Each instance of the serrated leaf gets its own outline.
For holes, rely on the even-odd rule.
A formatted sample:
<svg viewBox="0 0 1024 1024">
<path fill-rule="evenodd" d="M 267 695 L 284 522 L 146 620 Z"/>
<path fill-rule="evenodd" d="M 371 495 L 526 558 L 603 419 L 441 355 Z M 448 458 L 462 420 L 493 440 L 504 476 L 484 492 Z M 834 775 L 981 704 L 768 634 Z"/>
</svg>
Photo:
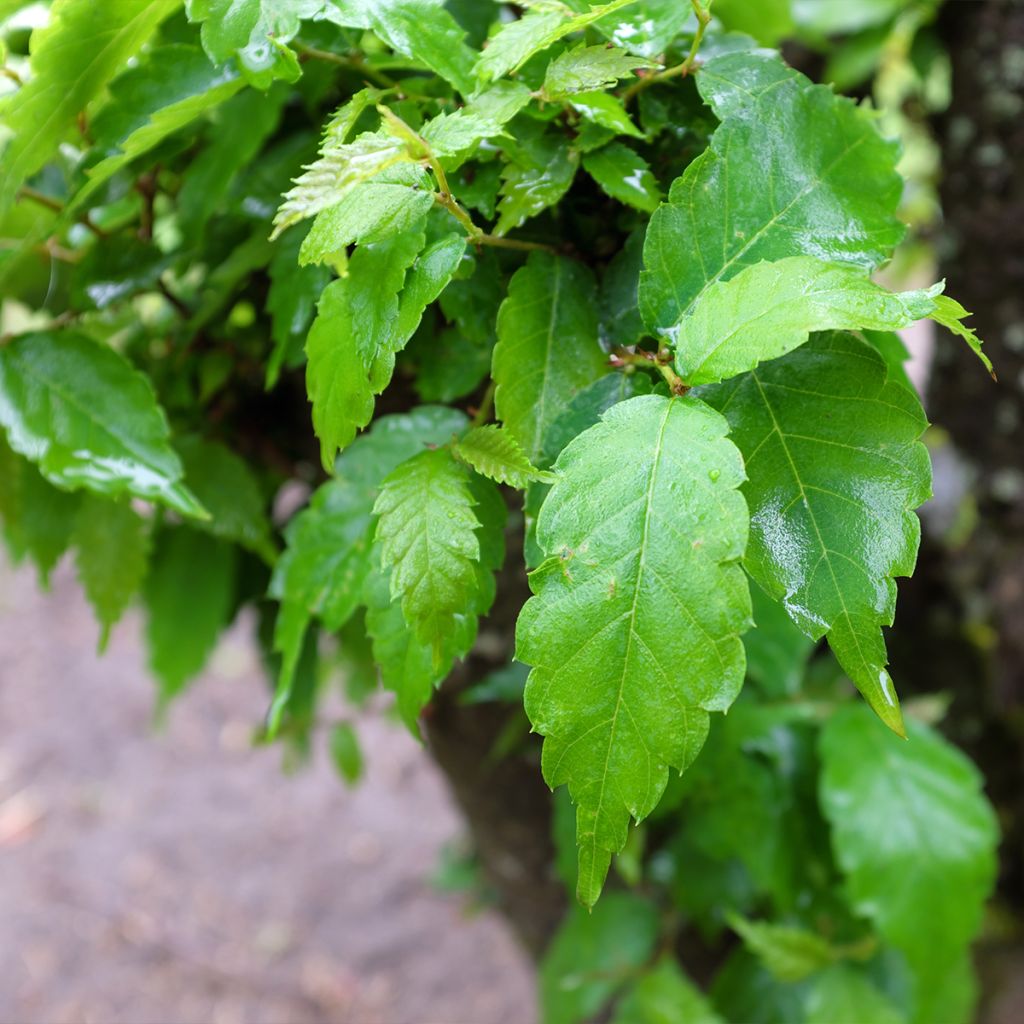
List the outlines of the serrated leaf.
<svg viewBox="0 0 1024 1024">
<path fill-rule="evenodd" d="M 391 569 L 391 595 L 401 600 L 402 611 L 417 639 L 439 653 L 444 639 L 454 626 L 455 616 L 474 604 L 480 548 L 476 533 L 479 523 L 473 511 L 474 502 L 465 468 L 454 460 L 449 449 L 426 450 L 396 468 L 384 481 L 373 509 L 378 518 L 374 544 L 380 549 L 383 569 Z"/>
<path fill-rule="evenodd" d="M 885 995 L 861 972 L 850 966 L 837 964 L 820 974 L 815 980 L 805 1000 L 805 1024 L 906 1024 L 906 1017 L 891 1000 Z"/>
<path fill-rule="evenodd" d="M 465 462 L 480 474 L 500 483 L 523 489 L 532 481 L 553 482 L 553 474 L 542 471 L 533 465 L 512 434 L 494 424 L 475 428 L 452 445 L 453 455 Z"/>
<path fill-rule="evenodd" d="M 594 23 L 594 27 L 613 43 L 631 52 L 647 58 L 656 58 L 663 54 L 671 41 L 693 17 L 692 8 L 675 0 L 644 0 L 644 2 L 628 6 L 621 10 L 601 17 Z M 585 6 L 587 0 L 572 0 L 577 7 Z"/>
<path fill-rule="evenodd" d="M 974 330 L 965 326 L 960 322 L 965 318 L 972 315 L 960 303 L 948 296 L 940 295 L 935 298 L 934 302 L 935 308 L 930 315 L 932 319 L 966 341 L 968 345 L 995 380 L 995 375 L 992 362 L 982 350 L 982 343 Z"/>
<path fill-rule="evenodd" d="M 161 20 L 175 9 L 178 0 L 105 0 L 101 6 L 90 0 L 59 0 L 51 5 L 47 26 L 34 32 L 31 43 L 32 78 L 3 105 L 2 121 L 12 134 L 0 164 L 0 214 L 6 211 L 14 200 L 19 186 L 46 162 L 75 123 L 76 117 L 130 58 L 138 52 L 154 32 Z"/>
<path fill-rule="evenodd" d="M 583 156 L 583 167 L 610 197 L 644 212 L 653 213 L 661 199 L 661 192 L 647 162 L 631 148 L 619 142 L 613 142 Z"/>
<path fill-rule="evenodd" d="M 721 121 L 707 150 L 673 183 L 668 200 L 650 219 L 644 249 L 645 268 L 640 281 L 640 306 L 649 329 L 658 335 L 679 322 L 711 283 L 730 278 L 749 265 L 803 254 L 873 270 L 887 258 L 905 230 L 894 214 L 902 192 L 902 180 L 895 170 L 898 146 L 881 138 L 870 113 L 786 67 L 777 55 L 761 52 L 730 53 L 707 60 L 695 78 L 701 94 Z"/>
<path fill-rule="evenodd" d="M 731 926 L 740 936 L 747 948 L 758 957 L 778 980 L 789 983 L 797 982 L 831 964 L 836 957 L 829 943 L 819 935 L 799 927 L 753 921 L 734 915 L 730 919 Z"/>
<path fill-rule="evenodd" d="M 632 4 L 636 0 L 612 0 L 612 2 L 591 8 L 588 12 L 567 18 L 561 10 L 549 11 L 529 11 L 521 18 L 504 25 L 488 42 L 487 46 L 477 61 L 474 69 L 477 76 L 486 81 L 494 80 L 518 69 L 533 55 L 542 51 L 567 35 L 582 30 L 599 19 Z"/>
<path fill-rule="evenodd" d="M 150 381 L 113 350 L 73 331 L 22 335 L 0 348 L 0 420 L 12 448 L 37 464 L 45 477 L 65 490 L 84 488 L 104 496 L 130 495 L 162 503 L 185 516 L 204 517 L 204 510 L 182 481 L 181 461 L 169 445 L 167 421 L 156 401 Z"/>
<path fill-rule="evenodd" d="M 636 345 L 647 333 L 638 309 L 637 300 L 639 277 L 642 267 L 643 233 L 641 229 L 630 234 L 622 248 L 613 258 L 606 268 L 601 284 L 600 297 L 601 323 L 601 338 L 607 347 Z"/>
<path fill-rule="evenodd" d="M 724 1024 L 702 992 L 684 975 L 677 962 L 666 955 L 658 963 L 643 974 L 617 1006 L 613 1024 Z"/>
<path fill-rule="evenodd" d="M 501 198 L 497 208 L 499 216 L 493 233 L 501 237 L 547 208 L 558 203 L 568 190 L 575 176 L 580 157 L 563 136 L 547 135 L 541 137 L 531 146 L 518 148 L 509 154 L 510 158 L 502 170 Z"/>
<path fill-rule="evenodd" d="M 533 667 L 526 692 L 526 709 L 536 731 L 545 735 L 542 765 L 549 786 L 567 784 L 576 803 L 581 865 L 578 897 L 589 906 L 597 899 L 610 854 L 623 847 L 630 817 L 641 820 L 654 809 L 667 783 L 669 766 L 682 772 L 691 763 L 706 736 L 709 711 L 726 711 L 743 685 L 744 655 L 740 635 L 750 623 L 750 603 L 746 580 L 737 562 L 746 544 L 748 512 L 737 489 L 744 476 L 739 453 L 726 438 L 727 422 L 705 404 L 691 397 L 671 399 L 650 395 L 615 404 L 598 423 L 568 445 L 555 464 L 558 477 L 540 512 L 536 537 L 548 559 L 529 578 L 535 596 L 523 607 L 517 628 L 517 658 Z"/>
<path fill-rule="evenodd" d="M 114 502 L 88 496 L 82 502 L 75 519 L 74 540 L 79 579 L 101 627 L 99 646 L 101 652 L 106 646 L 111 627 L 117 622 L 140 587 L 146 573 L 149 551 L 149 534 L 145 521 L 124 501 Z"/>
<path fill-rule="evenodd" d="M 40 584 L 44 589 L 49 587 L 49 575 L 71 543 L 75 524 L 82 497 L 79 493 L 70 493 L 50 485 L 33 465 L 15 456 L 17 463 L 13 468 L 17 478 L 6 483 L 11 489 L 3 509 L 8 536 L 19 558 L 23 552 L 28 554 L 37 568 Z"/>
<path fill-rule="evenodd" d="M 568 101 L 571 106 L 585 121 L 614 133 L 639 138 L 643 138 L 643 132 L 633 123 L 620 100 L 609 93 L 597 91 L 573 94 Z"/>
<path fill-rule="evenodd" d="M 871 920 L 883 938 L 904 953 L 915 976 L 916 1020 L 941 1019 L 943 1007 L 936 1003 L 945 976 L 960 965 L 965 948 L 980 926 L 982 908 L 995 880 L 998 831 L 993 811 L 982 793 L 982 782 L 976 767 L 960 752 L 925 726 L 910 720 L 908 743 L 889 735 L 863 707 L 850 706 L 837 712 L 827 722 L 819 738 L 823 766 L 820 793 L 823 810 L 831 824 L 835 856 L 846 878 L 848 896 L 853 910 Z"/>
<path fill-rule="evenodd" d="M 540 458 L 545 431 L 576 393 L 601 375 L 608 362 L 597 341 L 596 290 L 590 270 L 573 260 L 543 252 L 533 252 L 510 281 L 508 294 L 498 313 L 498 342 L 494 350 L 492 376 L 497 385 L 495 397 L 497 415 L 533 462 Z"/>
<path fill-rule="evenodd" d="M 160 684 L 160 704 L 164 705 L 181 692 L 189 681 L 202 670 L 233 610 L 236 580 L 237 549 L 228 543 L 183 526 L 163 531 L 156 537 L 151 565 L 142 590 L 147 611 L 146 634 L 150 667 Z"/>
<path fill-rule="evenodd" d="M 548 66 L 541 90 L 543 97 L 549 100 L 561 99 L 574 93 L 605 89 L 614 86 L 618 80 L 632 76 L 635 69 L 657 67 L 654 63 L 630 54 L 621 48 L 602 46 L 587 46 L 582 43 L 555 58 Z"/>
<path fill-rule="evenodd" d="M 703 390 L 701 395 L 729 418 L 732 438 L 744 454 L 748 480 L 743 490 L 751 509 L 751 535 L 744 562 L 753 577 L 772 596 L 783 601 L 792 619 L 813 640 L 826 635 L 839 662 L 877 713 L 897 732 L 902 729 L 898 700 L 885 667 L 887 658 L 880 627 L 894 621 L 896 589 L 893 577 L 913 573 L 921 527 L 913 510 L 930 495 L 930 467 L 927 451 L 918 439 L 927 424 L 917 396 L 899 384 L 887 381 L 885 363 L 871 346 L 848 334 L 819 335 L 802 348 L 723 385 Z"/>
<path fill-rule="evenodd" d="M 336 769 L 347 785 L 352 786 L 360 780 L 364 767 L 362 753 L 355 729 L 350 722 L 339 722 L 331 730 L 329 742 L 331 757 Z"/>
<path fill-rule="evenodd" d="M 572 908 L 545 953 L 539 972 L 539 994 L 544 1024 L 569 1024 L 598 1019 L 601 1011 L 612 996 L 622 989 L 649 958 L 655 947 L 658 933 L 658 915 L 655 907 L 635 894 L 624 892 L 612 892 L 590 913 L 579 907 Z"/>
<path fill-rule="evenodd" d="M 869 329 L 892 330 L 903 328 L 935 311 L 935 297 L 943 286 L 939 284 L 927 289 L 894 294 L 875 284 L 859 268 L 844 264 L 825 263 L 809 256 L 792 256 L 773 263 L 761 262 L 745 268 L 727 281 L 718 280 L 706 287 L 692 309 L 673 327 L 663 333 L 675 346 L 675 368 L 688 384 L 715 383 L 752 369 L 763 361 L 779 357 L 801 345 L 812 331 Z"/>
</svg>

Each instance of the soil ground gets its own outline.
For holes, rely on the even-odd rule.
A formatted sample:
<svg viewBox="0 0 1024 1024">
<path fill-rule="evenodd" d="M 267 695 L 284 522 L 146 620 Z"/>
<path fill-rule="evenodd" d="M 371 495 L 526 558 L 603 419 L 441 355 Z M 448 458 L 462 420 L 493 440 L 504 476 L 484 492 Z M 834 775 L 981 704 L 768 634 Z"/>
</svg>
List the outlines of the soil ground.
<svg viewBox="0 0 1024 1024">
<path fill-rule="evenodd" d="M 443 847 L 459 837 L 459 821 L 441 779 L 415 741 L 376 714 L 358 721 L 368 772 L 358 788 L 346 790 L 321 752 L 310 766 L 290 775 L 281 772 L 281 749 L 252 749 L 249 736 L 265 710 L 265 695 L 245 623 L 228 633 L 203 677 L 171 708 L 163 729 L 153 729 L 154 688 L 147 674 L 137 614 L 120 623 L 103 658 L 95 656 L 97 631 L 68 565 L 57 570 L 50 595 L 39 594 L 33 572 L 0 564 L 0 1022 L 19 1024 L 528 1024 L 535 1019 L 533 978 L 526 959 L 500 920 L 487 912 L 469 918 L 463 897 L 441 893 L 430 882 Z"/>
</svg>

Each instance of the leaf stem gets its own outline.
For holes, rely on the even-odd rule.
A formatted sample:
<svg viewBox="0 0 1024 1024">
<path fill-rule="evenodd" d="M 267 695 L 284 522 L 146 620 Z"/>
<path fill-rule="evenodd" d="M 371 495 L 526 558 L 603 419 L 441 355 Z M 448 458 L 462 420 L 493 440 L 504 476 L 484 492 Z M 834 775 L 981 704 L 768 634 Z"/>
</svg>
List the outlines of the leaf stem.
<svg viewBox="0 0 1024 1024">
<path fill-rule="evenodd" d="M 622 96 L 623 103 L 628 103 L 635 95 L 655 84 L 679 77 L 684 77 L 690 74 L 694 67 L 697 54 L 711 16 L 711 6 L 714 0 L 707 0 L 703 7 L 699 0 L 690 0 L 699 23 L 688 56 L 682 63 L 655 73 L 643 76 L 626 89 Z"/>
<path fill-rule="evenodd" d="M 389 76 L 368 65 L 361 57 L 350 55 L 344 56 L 294 41 L 291 44 L 301 57 L 306 60 L 318 60 L 331 63 L 358 73 L 381 86 L 391 88 L 399 84 Z"/>
<path fill-rule="evenodd" d="M 21 186 L 18 191 L 18 198 L 26 199 L 60 214 L 64 212 L 64 205 L 57 199 L 28 186 Z M 98 238 L 109 238 L 107 232 L 97 226 L 90 218 L 88 212 L 80 215 L 77 220 Z"/>
<path fill-rule="evenodd" d="M 471 427 L 478 427 L 488 422 L 492 415 L 494 407 L 494 398 L 496 390 L 496 382 L 492 379 L 489 383 L 483 395 L 479 406 L 473 416 L 471 422 Z"/>
<path fill-rule="evenodd" d="M 676 374 L 672 367 L 672 354 L 666 347 L 662 349 L 657 353 L 641 350 L 632 351 L 623 347 L 618 347 L 610 357 L 613 366 L 620 367 L 626 365 L 642 365 L 656 368 L 668 384 L 671 391 L 674 395 L 685 395 L 690 389 L 683 379 Z"/>
</svg>

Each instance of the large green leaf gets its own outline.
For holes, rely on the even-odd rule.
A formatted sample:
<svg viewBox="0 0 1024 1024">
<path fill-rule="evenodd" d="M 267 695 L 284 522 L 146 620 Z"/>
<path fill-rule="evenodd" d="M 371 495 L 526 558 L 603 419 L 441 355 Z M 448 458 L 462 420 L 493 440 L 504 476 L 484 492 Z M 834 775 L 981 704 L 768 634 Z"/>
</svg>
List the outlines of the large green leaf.
<svg viewBox="0 0 1024 1024">
<path fill-rule="evenodd" d="M 3 108 L 2 122 L 13 134 L 0 160 L 0 215 L 13 203 L 19 186 L 45 163 L 75 125 L 77 116 L 126 62 L 138 52 L 164 18 L 179 5 L 180 0 L 106 0 L 100 5 L 91 0 L 55 0 L 51 7 L 48 25 L 32 34 L 32 77 Z"/>
<path fill-rule="evenodd" d="M 913 572 L 921 527 L 913 510 L 931 494 L 928 452 L 918 439 L 927 424 L 918 398 L 901 384 L 888 381 L 885 362 L 871 346 L 849 334 L 823 334 L 789 355 L 716 387 L 701 390 L 702 396 L 729 418 L 733 439 L 744 454 L 748 481 L 743 489 L 751 509 L 751 535 L 745 558 L 747 569 L 769 594 L 783 601 L 793 620 L 814 640 L 826 635 L 837 658 L 877 713 L 897 732 L 902 728 L 898 701 L 885 666 L 888 659 L 880 627 L 893 622 L 896 594 L 895 577 Z"/>
<path fill-rule="evenodd" d="M 168 424 L 155 398 L 150 382 L 113 350 L 73 331 L 23 335 L 0 347 L 0 423 L 6 430 L 11 448 L 35 462 L 50 481 L 67 489 L 85 488 L 105 496 L 130 495 L 163 503 L 183 515 L 201 517 L 206 513 L 182 481 L 181 463 L 168 442 Z"/>
<path fill-rule="evenodd" d="M 613 1024 L 723 1024 L 722 1019 L 716 1014 L 703 994 L 683 973 L 675 960 L 667 956 L 644 973 L 617 1006 Z"/>
<path fill-rule="evenodd" d="M 804 254 L 872 269 L 884 261 L 904 234 L 895 214 L 903 183 L 896 172 L 897 146 L 880 138 L 872 114 L 786 67 L 775 53 L 729 53 L 707 61 L 696 77 L 699 90 L 721 121 L 707 150 L 672 185 L 668 201 L 653 216 L 647 229 L 640 292 L 640 305 L 649 330 L 663 334 L 680 321 L 710 284 L 733 276 L 748 265 Z"/>
<path fill-rule="evenodd" d="M 597 340 L 596 288 L 590 271 L 576 261 L 542 252 L 532 252 L 526 264 L 513 277 L 498 316 L 498 339 L 493 358 L 493 377 L 497 385 L 495 397 L 497 414 L 534 463 L 541 454 L 545 431 L 575 394 L 602 374 L 607 362 Z"/>
<path fill-rule="evenodd" d="M 630 816 L 640 820 L 654 809 L 667 783 L 669 766 L 683 772 L 704 743 L 710 711 L 726 711 L 743 685 L 744 653 L 740 635 L 751 621 L 748 585 L 738 562 L 747 541 L 747 510 L 737 489 L 744 476 L 739 452 L 726 438 L 727 422 L 700 400 L 650 396 L 635 397 L 612 407 L 599 422 L 569 444 L 556 463 L 557 480 L 540 511 L 536 538 L 548 559 L 529 577 L 535 596 L 522 608 L 517 629 L 517 659 L 533 666 L 524 701 L 535 730 L 545 735 L 542 766 L 549 785 L 567 784 L 577 805 L 580 874 L 578 896 L 589 905 L 597 899 L 611 855 L 625 844 Z"/>
<path fill-rule="evenodd" d="M 820 747 L 823 764 L 820 793 L 823 809 L 832 826 L 834 852 L 847 880 L 847 890 L 854 909 L 871 920 L 884 939 L 905 954 L 915 976 L 916 1021 L 949 1020 L 940 1001 L 944 978 L 959 968 L 965 947 L 977 933 L 984 903 L 995 880 L 998 831 L 993 811 L 982 793 L 979 772 L 966 757 L 930 729 L 911 720 L 908 743 L 891 736 L 863 707 L 847 707 L 830 717 L 821 734 Z"/>
<path fill-rule="evenodd" d="M 774 262 L 753 264 L 727 280 L 719 280 L 708 286 L 690 311 L 666 335 L 676 345 L 675 367 L 688 384 L 714 383 L 750 370 L 765 360 L 777 358 L 804 343 L 811 331 L 869 329 L 894 331 L 932 314 L 941 284 L 923 290 L 894 294 L 873 283 L 859 268 L 845 264 L 824 263 L 812 257 L 794 256 Z"/>
<path fill-rule="evenodd" d="M 805 1000 L 806 1024 L 905 1024 L 905 1017 L 889 998 L 880 991 L 864 974 L 851 966 L 837 964 L 824 971 L 814 980 Z"/>
<path fill-rule="evenodd" d="M 681 3 L 677 0 L 644 0 L 603 16 L 595 22 L 594 27 L 607 37 L 612 43 L 640 56 L 656 58 L 663 54 L 672 40 L 683 28 L 688 21 L 694 23 L 692 6 Z M 579 10 L 585 10 L 589 5 L 588 0 L 570 0 L 570 5 Z"/>
</svg>

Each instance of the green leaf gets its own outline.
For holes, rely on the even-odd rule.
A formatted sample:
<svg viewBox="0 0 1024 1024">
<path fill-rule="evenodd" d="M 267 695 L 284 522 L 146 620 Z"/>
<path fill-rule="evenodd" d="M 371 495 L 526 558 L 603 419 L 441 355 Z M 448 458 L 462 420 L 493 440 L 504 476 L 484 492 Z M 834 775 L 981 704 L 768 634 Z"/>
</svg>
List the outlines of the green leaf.
<svg viewBox="0 0 1024 1024">
<path fill-rule="evenodd" d="M 473 511 L 474 502 L 465 468 L 456 462 L 447 448 L 424 451 L 400 465 L 384 480 L 373 511 L 379 517 L 375 538 L 385 569 L 391 569 L 392 597 L 400 599 L 403 613 L 418 640 L 440 653 L 444 637 L 452 630 L 456 615 L 472 605 L 477 583 L 476 565 L 480 559 L 480 548 L 476 533 L 479 523 Z"/>
<path fill-rule="evenodd" d="M 505 429 L 493 424 L 475 428 L 453 444 L 452 449 L 454 455 L 488 478 L 523 490 L 532 481 L 553 482 L 554 476 L 538 469 L 533 465 L 512 434 Z"/>
<path fill-rule="evenodd" d="M 587 122 L 615 133 L 639 138 L 643 138 L 643 133 L 630 119 L 621 101 L 616 97 L 608 93 L 598 91 L 575 94 L 569 98 L 570 105 Z"/>
<path fill-rule="evenodd" d="M 746 580 L 737 562 L 746 544 L 748 512 L 737 489 L 744 476 L 739 453 L 726 438 L 726 421 L 699 400 L 648 395 L 616 404 L 562 452 L 555 467 L 559 476 L 541 510 L 536 537 L 548 559 L 529 578 L 535 596 L 522 608 L 517 629 L 517 658 L 533 667 L 526 692 L 526 709 L 536 731 L 545 735 L 542 766 L 548 785 L 568 784 L 576 804 L 581 861 L 579 899 L 590 906 L 599 894 L 610 854 L 624 846 L 630 815 L 640 821 L 654 809 L 667 783 L 669 766 L 684 772 L 698 752 L 708 731 L 708 711 L 726 711 L 743 685 L 744 653 L 740 635 L 750 623 L 750 602 Z"/>
<path fill-rule="evenodd" d="M 497 322 L 498 342 L 494 350 L 492 376 L 497 385 L 495 400 L 497 414 L 534 464 L 540 457 L 546 430 L 575 394 L 602 374 L 608 362 L 597 340 L 596 287 L 587 267 L 566 258 L 539 251 L 531 253 L 525 265 L 512 277 L 507 297 L 500 308 Z"/>
<path fill-rule="evenodd" d="M 66 489 L 84 488 L 104 496 L 130 495 L 159 502 L 186 516 L 204 517 L 206 512 L 183 483 L 180 461 L 170 446 L 166 418 L 156 402 L 151 383 L 115 351 L 76 332 L 67 331 L 22 335 L 0 348 L 0 423 L 6 430 L 11 448 L 38 464 L 45 478 Z"/>
<path fill-rule="evenodd" d="M 780 1024 L 801 1021 L 807 983 L 785 984 L 778 981 L 763 965 L 743 947 L 739 947 L 730 956 L 714 980 L 711 993 L 715 1007 L 727 1021 L 741 1021 L 745 1024 Z"/>
<path fill-rule="evenodd" d="M 339 722 L 332 729 L 330 735 L 330 751 L 332 760 L 339 774 L 349 787 L 356 784 L 362 776 L 364 767 L 362 754 L 355 729 L 350 722 Z"/>
<path fill-rule="evenodd" d="M 321 295 L 316 319 L 307 338 L 307 388 L 312 407 L 313 426 L 320 441 L 323 466 L 330 471 L 338 450 L 346 447 L 373 416 L 374 396 L 384 390 L 391 378 L 395 351 L 406 341 L 395 334 L 399 315 L 399 298 L 408 270 L 424 245 L 423 228 L 394 236 L 387 241 L 359 247 L 351 259 L 347 276 L 331 283 Z"/>
<path fill-rule="evenodd" d="M 595 151 L 586 154 L 583 158 L 583 167 L 609 196 L 646 213 L 653 213 L 661 199 L 661 192 L 647 162 L 628 146 L 618 142 L 613 142 Z"/>
<path fill-rule="evenodd" d="M 277 554 L 267 513 L 267 503 L 251 468 L 245 461 L 222 444 L 202 439 L 195 435 L 179 439 L 175 445 L 184 467 L 185 479 L 198 499 L 210 514 L 210 518 L 198 525 L 210 534 L 241 544 L 272 565 Z"/>
<path fill-rule="evenodd" d="M 544 135 L 530 145 L 517 147 L 508 152 L 509 158 L 502 171 L 501 198 L 498 205 L 499 218 L 493 233 L 501 237 L 545 209 L 558 203 L 568 190 L 575 176 L 579 161 L 579 154 L 570 147 L 563 135 Z"/>
<path fill-rule="evenodd" d="M 47 27 L 34 31 L 31 43 L 32 77 L 3 105 L 2 122 L 12 134 L 0 163 L 0 215 L 10 207 L 21 184 L 44 165 L 75 125 L 77 116 L 151 36 L 161 21 L 178 6 L 178 0 L 105 0 L 100 6 L 91 0 L 57 0 L 51 5 Z"/>
<path fill-rule="evenodd" d="M 147 610 L 146 636 L 150 667 L 160 684 L 160 704 L 164 705 L 181 692 L 187 683 L 202 670 L 234 608 L 237 550 L 231 545 L 188 527 L 176 527 L 157 534 L 151 566 L 142 592 Z"/>
<path fill-rule="evenodd" d="M 617 1006 L 613 1024 L 724 1024 L 699 989 L 684 975 L 676 961 L 667 956 L 659 960 L 656 966 L 646 971 Z"/>
<path fill-rule="evenodd" d="M 730 918 L 731 927 L 739 934 L 747 948 L 758 957 L 778 980 L 789 983 L 797 982 L 833 963 L 835 956 L 829 943 L 819 935 L 798 927 L 751 921 L 733 914 Z"/>
<path fill-rule="evenodd" d="M 927 424 L 917 396 L 899 384 L 887 381 L 885 363 L 871 346 L 848 334 L 825 334 L 788 355 L 722 385 L 702 391 L 702 397 L 728 417 L 733 439 L 744 454 L 748 481 L 743 490 L 751 510 L 751 535 L 744 562 L 749 572 L 771 597 L 782 600 L 795 623 L 813 640 L 826 635 L 839 662 L 880 717 L 898 733 L 902 728 L 898 701 L 886 668 L 887 656 L 880 627 L 893 623 L 896 595 L 895 576 L 912 574 L 920 535 L 920 524 L 913 510 L 930 496 L 929 454 L 918 439 Z"/>
<path fill-rule="evenodd" d="M 111 627 L 117 622 L 140 587 L 147 570 L 149 551 L 149 535 L 146 523 L 126 501 L 110 501 L 88 496 L 82 501 L 75 520 L 74 539 L 79 579 L 101 627 L 99 651 L 106 647 Z"/>
<path fill-rule="evenodd" d="M 484 80 L 494 80 L 518 69 L 533 55 L 542 51 L 567 35 L 585 28 L 601 18 L 632 4 L 636 0 L 613 0 L 608 3 L 591 8 L 588 12 L 568 18 L 559 10 L 549 11 L 541 10 L 529 11 L 520 19 L 506 24 L 490 40 L 475 65 L 475 73 Z"/>
<path fill-rule="evenodd" d="M 709 285 L 687 315 L 664 334 L 675 344 L 675 368 L 688 384 L 714 383 L 753 369 L 761 362 L 782 356 L 805 342 L 811 331 L 871 329 L 895 331 L 929 315 L 935 308 L 935 297 L 942 285 L 895 295 L 875 284 L 859 268 L 844 264 L 824 263 L 810 256 L 793 256 L 771 263 L 758 263 L 744 269 L 727 281 L 719 280 Z"/>
<path fill-rule="evenodd" d="M 647 333 L 639 312 L 637 301 L 639 278 L 642 266 L 643 231 L 634 231 L 608 265 L 601 283 L 600 301 L 602 338 L 608 347 L 636 345 Z"/>
<path fill-rule="evenodd" d="M 175 44 L 154 49 L 140 62 L 110 84 L 111 101 L 98 115 L 92 126 L 94 135 L 109 155 L 87 170 L 88 181 L 73 197 L 69 208 L 80 209 L 95 191 L 126 165 L 152 149 L 171 134 L 194 121 L 237 93 L 245 84 L 233 67 L 214 68 L 199 47 Z"/>
<path fill-rule="evenodd" d="M 573 907 L 549 946 L 541 963 L 539 975 L 540 1001 L 544 1024 L 575 1024 L 596 1019 L 608 1001 L 630 981 L 654 951 L 658 933 L 658 916 L 655 906 L 635 895 L 625 892 L 611 892 L 591 913 L 579 907 Z"/>
<path fill-rule="evenodd" d="M 740 32 L 753 36 L 762 46 L 775 47 L 784 39 L 792 35 L 795 27 L 791 9 L 791 0 L 716 0 L 714 14 L 730 32 Z M 827 35 L 832 35 L 838 30 L 830 28 Z M 817 6 L 821 0 L 813 0 Z"/>
<path fill-rule="evenodd" d="M 784 66 L 778 55 L 752 52 L 727 54 L 708 60 L 695 77 L 700 93 L 721 121 L 707 150 L 673 183 L 668 200 L 652 217 L 647 232 L 640 288 L 640 307 L 650 331 L 663 334 L 689 312 L 709 284 L 730 278 L 751 264 L 811 253 L 821 259 L 873 269 L 885 261 L 905 230 L 894 214 L 902 192 L 902 181 L 895 168 L 899 147 L 879 136 L 872 114 Z"/>
<path fill-rule="evenodd" d="M 587 46 L 582 43 L 555 58 L 548 66 L 541 90 L 542 96 L 548 100 L 562 99 L 574 93 L 605 89 L 614 86 L 619 79 L 631 77 L 635 69 L 657 67 L 653 62 L 629 54 L 624 50 L 616 47 L 598 46 Z"/>
<path fill-rule="evenodd" d="M 863 973 L 848 965 L 835 965 L 820 974 L 808 993 L 805 1002 L 805 1024 L 905 1024 L 905 1017 L 889 998 L 880 991 Z"/>
<path fill-rule="evenodd" d="M 982 343 L 974 330 L 962 324 L 960 320 L 972 315 L 960 303 L 948 296 L 941 295 L 935 298 L 935 309 L 930 315 L 932 319 L 966 341 L 971 350 L 976 354 L 990 374 L 995 380 L 995 375 L 992 363 L 982 350 Z"/>
<path fill-rule="evenodd" d="M 692 7 L 681 3 L 677 0 L 642 0 L 644 2 L 626 6 L 623 10 L 602 16 L 594 23 L 594 27 L 613 43 L 631 52 L 647 58 L 656 58 L 663 54 L 671 41 L 693 17 Z M 576 8 L 587 7 L 587 0 L 570 0 Z"/>
<path fill-rule="evenodd" d="M 796 694 L 803 680 L 807 663 L 814 648 L 814 642 L 794 624 L 781 604 L 771 598 L 757 585 L 751 588 L 754 627 L 744 637 L 748 674 L 768 697 L 779 699 Z"/>
<path fill-rule="evenodd" d="M 822 807 L 831 824 L 835 856 L 846 878 L 848 897 L 855 912 L 869 918 L 886 941 L 904 953 L 915 976 L 916 1020 L 943 1019 L 942 1007 L 935 1002 L 944 977 L 958 965 L 966 946 L 978 932 L 983 906 L 995 881 L 998 832 L 993 810 L 982 793 L 982 781 L 976 768 L 963 754 L 925 726 L 908 721 L 909 743 L 887 734 L 863 707 L 851 706 L 834 713 L 821 732 L 820 745 L 823 769 L 820 785 Z"/>
</svg>

